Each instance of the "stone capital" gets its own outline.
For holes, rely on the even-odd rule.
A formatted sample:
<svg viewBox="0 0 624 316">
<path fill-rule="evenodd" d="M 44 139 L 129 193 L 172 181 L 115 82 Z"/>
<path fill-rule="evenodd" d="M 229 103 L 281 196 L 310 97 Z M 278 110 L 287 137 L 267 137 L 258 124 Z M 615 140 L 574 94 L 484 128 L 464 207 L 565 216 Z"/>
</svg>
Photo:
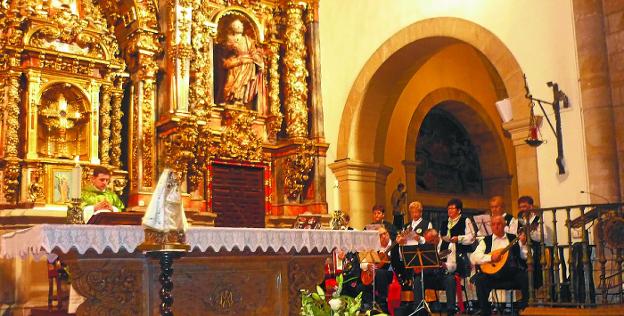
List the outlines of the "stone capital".
<svg viewBox="0 0 624 316">
<path fill-rule="evenodd" d="M 372 182 L 380 184 L 385 184 L 387 176 L 392 172 L 392 168 L 379 163 L 373 162 L 372 163 L 348 159 L 343 159 L 328 165 L 329 167 L 335 175 L 339 182 L 348 181 Z"/>
</svg>

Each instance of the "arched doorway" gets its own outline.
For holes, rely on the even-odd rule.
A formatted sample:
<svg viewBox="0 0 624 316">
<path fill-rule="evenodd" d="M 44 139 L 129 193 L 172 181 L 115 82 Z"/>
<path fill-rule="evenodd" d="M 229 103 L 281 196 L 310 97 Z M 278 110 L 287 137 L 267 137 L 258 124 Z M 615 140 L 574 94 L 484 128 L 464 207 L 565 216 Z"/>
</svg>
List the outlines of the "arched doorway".
<svg viewBox="0 0 624 316">
<path fill-rule="evenodd" d="M 535 150 L 512 139 L 522 139 L 528 120 L 529 112 L 524 97 L 522 71 L 511 53 L 494 34 L 474 23 L 456 18 L 436 18 L 417 22 L 400 31 L 389 39 L 371 56 L 354 83 L 342 114 L 337 149 L 337 161 L 329 166 L 340 181 L 342 208 L 350 211 L 354 227 L 361 227 L 370 220 L 369 208 L 376 203 L 386 204 L 396 184 L 404 180 L 408 185 L 408 200 L 421 199 L 427 205 L 442 206 L 453 194 L 447 193 L 425 194 L 416 190 L 416 168 L 415 151 L 418 128 L 431 108 L 444 103 L 465 126 L 470 126 L 483 141 L 487 151 L 499 160 L 494 163 L 486 163 L 488 171 L 484 170 L 484 181 L 497 182 L 498 192 L 485 190 L 480 194 L 465 195 L 467 207 L 485 207 L 489 194 L 503 194 L 510 202 L 521 193 L 537 196 L 537 170 Z M 514 117 L 513 121 L 503 129 L 494 102 L 507 97 L 511 99 Z"/>
</svg>

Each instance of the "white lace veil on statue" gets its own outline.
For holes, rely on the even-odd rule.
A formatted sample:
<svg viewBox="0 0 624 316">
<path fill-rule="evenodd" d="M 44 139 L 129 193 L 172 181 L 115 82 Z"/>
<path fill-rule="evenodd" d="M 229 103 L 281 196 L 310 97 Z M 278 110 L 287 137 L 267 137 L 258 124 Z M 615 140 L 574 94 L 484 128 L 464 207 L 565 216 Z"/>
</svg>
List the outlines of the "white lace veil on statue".
<svg viewBox="0 0 624 316">
<path fill-rule="evenodd" d="M 159 180 L 151 199 L 146 212 L 142 220 L 142 226 L 161 232 L 178 231 L 186 231 L 188 227 L 188 223 L 185 215 L 179 187 L 179 181 L 174 172 L 167 168 L 165 168 L 160 176 Z"/>
</svg>

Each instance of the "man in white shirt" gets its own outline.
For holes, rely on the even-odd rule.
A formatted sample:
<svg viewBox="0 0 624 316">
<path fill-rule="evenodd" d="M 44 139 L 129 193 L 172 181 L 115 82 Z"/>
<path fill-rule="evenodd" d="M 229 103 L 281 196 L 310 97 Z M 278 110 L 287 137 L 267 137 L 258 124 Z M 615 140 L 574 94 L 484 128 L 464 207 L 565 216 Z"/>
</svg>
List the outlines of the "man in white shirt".
<svg viewBox="0 0 624 316">
<path fill-rule="evenodd" d="M 508 256 L 501 270 L 494 274 L 486 274 L 482 272 L 475 275 L 472 279 L 477 289 L 477 295 L 481 309 L 481 315 L 491 315 L 491 310 L 489 296 L 493 287 L 512 287 L 521 289 L 522 293 L 522 299 L 520 303 L 524 306 L 528 299 L 528 277 L 526 273 L 526 264 L 524 261 L 527 257 L 526 235 L 522 234 L 518 237 L 519 245 L 513 245 L 508 252 Z M 479 244 L 477 248 L 470 257 L 472 263 L 480 265 L 492 262 L 500 262 L 504 257 L 503 255 L 494 251 L 507 247 L 512 241 L 516 239 L 515 235 L 505 233 L 505 219 L 501 216 L 494 216 L 492 219 L 492 227 L 493 235 L 485 237 Z"/>
<path fill-rule="evenodd" d="M 424 285 L 425 289 L 446 290 L 447 310 L 448 315 L 454 315 L 457 311 L 455 304 L 456 298 L 456 287 L 454 275 L 457 266 L 456 261 L 455 244 L 451 244 L 447 247 L 449 252 L 446 257 L 440 259 L 441 267 L 436 269 L 427 269 L 423 271 L 424 279 Z M 442 242 L 436 229 L 428 229 L 424 234 L 425 243 L 435 245 L 439 254 Z M 422 299 L 422 288 L 420 271 L 414 272 L 414 293 L 415 303 L 418 304 Z"/>
<path fill-rule="evenodd" d="M 391 263 L 392 257 L 398 257 L 398 247 L 394 247 L 389 233 L 384 227 L 380 227 L 378 230 L 380 238 L 379 258 L 385 261 L 377 264 L 369 262 L 365 259 L 360 261 L 360 269 L 363 271 L 362 274 L 369 273 L 374 276 L 375 298 L 375 302 L 383 312 L 388 313 L 388 307 L 387 302 L 388 290 L 393 278 L 393 271 Z M 373 285 L 371 284 L 364 287 L 362 298 L 363 309 L 367 310 L 373 307 Z"/>
</svg>

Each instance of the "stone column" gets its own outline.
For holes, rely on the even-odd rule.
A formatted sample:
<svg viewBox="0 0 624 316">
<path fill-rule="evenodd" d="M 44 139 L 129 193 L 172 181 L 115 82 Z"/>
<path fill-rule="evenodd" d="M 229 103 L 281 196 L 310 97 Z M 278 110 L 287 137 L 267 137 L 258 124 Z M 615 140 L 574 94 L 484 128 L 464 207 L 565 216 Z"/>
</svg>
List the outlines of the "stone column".
<svg viewBox="0 0 624 316">
<path fill-rule="evenodd" d="M 319 4 L 318 0 L 315 0 L 311 2 L 306 15 L 306 21 L 309 37 L 307 44 L 308 48 L 309 56 L 310 74 L 311 78 L 310 83 L 311 123 L 311 136 L 318 141 L 324 142 L 324 124 L 321 91 L 321 74 L 320 51 L 319 23 L 318 16 Z"/>
<path fill-rule="evenodd" d="M 372 221 L 371 209 L 376 204 L 380 204 L 385 205 L 385 190 L 386 180 L 393 168 L 374 162 L 365 162 L 348 159 L 344 159 L 330 164 L 329 166 L 339 182 L 341 208 L 351 216 L 351 225 L 357 229 L 361 229 Z"/>
<path fill-rule="evenodd" d="M 613 21 L 620 21 L 624 13 L 624 7 L 620 1 L 603 0 L 603 10 L 605 21 L 610 21 L 606 25 L 605 29 L 610 78 L 612 104 L 614 117 L 615 137 L 618 161 L 620 193 L 620 201 L 624 200 L 624 82 L 623 78 L 624 60 L 624 23 L 613 23 Z"/>
<path fill-rule="evenodd" d="M 610 82 L 603 12 L 602 1 L 584 0 L 572 1 L 574 13 L 576 40 L 580 71 L 582 110 L 584 125 L 589 186 L 586 190 L 590 192 L 590 200 L 595 203 L 605 202 L 599 196 L 603 196 L 611 202 L 620 201 L 620 180 L 616 147 L 616 131 L 614 123 L 614 113 Z"/>
<path fill-rule="evenodd" d="M 285 88 L 284 93 L 287 126 L 286 130 L 289 138 L 306 138 L 308 135 L 308 115 L 307 104 L 308 92 L 307 81 L 308 71 L 306 68 L 306 53 L 305 35 L 306 29 L 303 20 L 303 13 L 305 9 L 305 3 L 289 1 L 286 8 L 286 29 L 284 37 L 285 42 L 284 71 Z"/>
<path fill-rule="evenodd" d="M 100 107 L 100 139 L 99 143 L 100 147 L 100 160 L 102 164 L 110 164 L 110 158 L 109 151 L 110 153 L 111 121 L 111 88 L 108 84 L 101 87 L 101 97 L 102 99 Z"/>
<path fill-rule="evenodd" d="M 325 143 L 324 130 L 324 126 L 323 107 L 321 93 L 321 74 L 320 51 L 319 22 L 319 18 L 318 14 L 319 4 L 318 0 L 314 0 L 310 2 L 306 15 L 306 22 L 308 33 L 307 50 L 309 53 L 309 60 L 311 80 L 310 81 L 310 96 L 311 116 L 310 120 L 311 126 L 311 138 L 317 143 Z M 317 157 L 317 162 L 314 166 L 313 175 L 313 183 L 315 195 L 315 201 L 322 202 L 326 202 L 326 162 L 325 155 Z"/>
<path fill-rule="evenodd" d="M 518 120 L 515 119 L 507 123 L 503 123 L 503 128 L 511 134 L 512 143 L 513 143 L 516 162 L 516 173 L 518 188 L 518 196 L 527 195 L 532 196 L 536 204 L 539 204 L 539 184 L 537 162 L 537 155 L 536 148 L 527 145 L 525 141 L 529 132 L 529 119 L 526 118 Z M 515 203 L 509 206 L 516 210 Z M 514 202 L 515 197 L 512 195 L 512 202 Z"/>
</svg>

